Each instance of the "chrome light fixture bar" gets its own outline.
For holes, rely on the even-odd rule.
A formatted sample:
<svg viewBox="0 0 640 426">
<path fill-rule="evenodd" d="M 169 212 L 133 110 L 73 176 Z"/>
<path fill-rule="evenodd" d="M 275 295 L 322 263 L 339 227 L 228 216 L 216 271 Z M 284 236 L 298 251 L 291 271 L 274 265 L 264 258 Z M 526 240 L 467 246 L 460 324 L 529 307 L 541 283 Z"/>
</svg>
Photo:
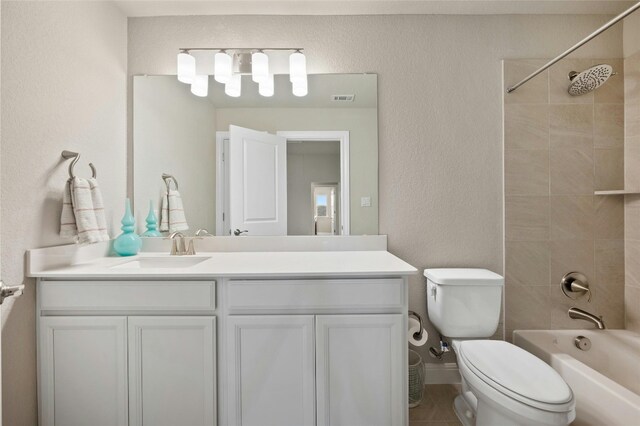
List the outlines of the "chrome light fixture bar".
<svg viewBox="0 0 640 426">
<path fill-rule="evenodd" d="M 215 81 L 225 85 L 225 93 L 232 97 L 239 97 L 242 91 L 241 82 L 241 76 L 250 74 L 254 82 L 258 83 L 258 91 L 261 96 L 269 97 L 274 95 L 274 75 L 270 68 L 269 51 L 291 51 L 289 58 L 289 70 L 292 92 L 296 96 L 306 96 L 308 92 L 306 61 L 303 48 L 180 48 L 177 59 L 177 68 L 178 80 L 191 86 L 191 90 L 194 95 L 203 97 L 208 95 L 208 75 L 196 73 L 196 59 L 190 52 L 205 51 L 215 52 L 213 76 Z"/>
</svg>

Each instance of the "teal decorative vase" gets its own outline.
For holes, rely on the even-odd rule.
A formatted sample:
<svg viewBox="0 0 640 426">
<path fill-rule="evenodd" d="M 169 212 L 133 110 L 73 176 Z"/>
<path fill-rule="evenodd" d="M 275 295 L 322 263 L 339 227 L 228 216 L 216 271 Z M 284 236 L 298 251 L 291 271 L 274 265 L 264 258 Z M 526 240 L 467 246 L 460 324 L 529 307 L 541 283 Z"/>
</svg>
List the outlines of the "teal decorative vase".
<svg viewBox="0 0 640 426">
<path fill-rule="evenodd" d="M 121 221 L 123 233 L 118 236 L 115 240 L 113 246 L 116 253 L 121 256 L 130 256 L 135 255 L 140 251 L 142 244 L 140 237 L 135 232 L 135 220 L 131 210 L 130 200 L 127 197 L 125 205 L 125 213 Z"/>
<path fill-rule="evenodd" d="M 150 206 L 148 215 L 146 218 L 146 225 L 147 231 L 140 235 L 143 237 L 162 237 L 162 234 L 157 230 L 158 224 L 156 215 L 153 208 L 153 202 L 154 201 L 150 200 Z"/>
</svg>

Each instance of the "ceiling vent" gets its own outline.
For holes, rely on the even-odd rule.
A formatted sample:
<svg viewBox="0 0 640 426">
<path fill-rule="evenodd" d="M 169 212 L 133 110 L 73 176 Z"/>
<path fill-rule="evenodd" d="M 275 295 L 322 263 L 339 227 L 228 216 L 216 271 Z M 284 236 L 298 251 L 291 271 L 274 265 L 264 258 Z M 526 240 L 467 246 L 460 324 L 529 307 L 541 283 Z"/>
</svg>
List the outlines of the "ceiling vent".
<svg viewBox="0 0 640 426">
<path fill-rule="evenodd" d="M 355 95 L 353 94 L 350 94 L 346 95 L 332 95 L 332 101 L 337 102 L 353 102 L 355 98 Z"/>
</svg>

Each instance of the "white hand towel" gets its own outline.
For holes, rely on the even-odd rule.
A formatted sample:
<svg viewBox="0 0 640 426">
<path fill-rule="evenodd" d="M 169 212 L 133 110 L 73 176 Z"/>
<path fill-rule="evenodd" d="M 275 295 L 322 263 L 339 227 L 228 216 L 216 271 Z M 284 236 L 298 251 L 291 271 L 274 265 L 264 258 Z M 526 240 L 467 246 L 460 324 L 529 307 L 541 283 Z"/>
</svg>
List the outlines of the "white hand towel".
<svg viewBox="0 0 640 426">
<path fill-rule="evenodd" d="M 165 193 L 162 199 L 160 229 L 160 231 L 166 231 L 171 232 L 188 230 L 189 228 L 185 215 L 182 200 L 180 194 L 177 190 L 171 190 L 167 193 Z"/>
<path fill-rule="evenodd" d="M 60 236 L 64 238 L 76 238 L 78 234 L 75 217 L 73 210 L 71 192 L 71 178 L 66 182 L 63 197 L 63 202 L 61 218 L 61 223 Z"/>
<path fill-rule="evenodd" d="M 97 180 L 94 178 L 89 178 L 88 182 L 90 186 L 91 194 L 96 221 L 100 236 L 99 237 L 99 241 L 109 241 L 110 237 L 107 231 L 107 225 L 104 206 L 102 195 Z"/>
<path fill-rule="evenodd" d="M 63 237 L 75 237 L 79 243 L 92 243 L 109 240 L 109 236 L 106 229 L 106 221 L 104 213 L 104 207 L 101 194 L 96 180 L 92 178 L 88 180 L 76 177 L 67 182 L 63 198 L 63 208 L 61 218 L 61 228 L 60 235 Z"/>
</svg>

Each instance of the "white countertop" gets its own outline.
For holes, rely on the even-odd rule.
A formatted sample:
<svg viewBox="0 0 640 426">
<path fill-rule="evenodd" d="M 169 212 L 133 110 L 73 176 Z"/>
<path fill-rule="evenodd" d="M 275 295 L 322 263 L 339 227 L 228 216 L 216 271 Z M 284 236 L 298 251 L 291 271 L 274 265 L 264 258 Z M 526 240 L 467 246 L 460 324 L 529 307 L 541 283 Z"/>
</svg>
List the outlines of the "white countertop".
<svg viewBox="0 0 640 426">
<path fill-rule="evenodd" d="M 170 258 L 168 254 L 149 252 L 129 257 L 101 257 L 90 261 L 61 266 L 29 271 L 29 276 L 56 279 L 73 279 L 88 278 L 92 279 L 127 278 L 142 279 L 175 278 L 187 278 L 240 277 L 250 278 L 267 277 L 331 277 L 402 276 L 415 274 L 417 269 L 386 251 L 295 251 L 275 252 L 199 252 L 196 256 L 209 258 L 193 266 L 178 268 L 159 267 L 155 268 L 126 268 L 117 266 L 142 258 Z"/>
</svg>

